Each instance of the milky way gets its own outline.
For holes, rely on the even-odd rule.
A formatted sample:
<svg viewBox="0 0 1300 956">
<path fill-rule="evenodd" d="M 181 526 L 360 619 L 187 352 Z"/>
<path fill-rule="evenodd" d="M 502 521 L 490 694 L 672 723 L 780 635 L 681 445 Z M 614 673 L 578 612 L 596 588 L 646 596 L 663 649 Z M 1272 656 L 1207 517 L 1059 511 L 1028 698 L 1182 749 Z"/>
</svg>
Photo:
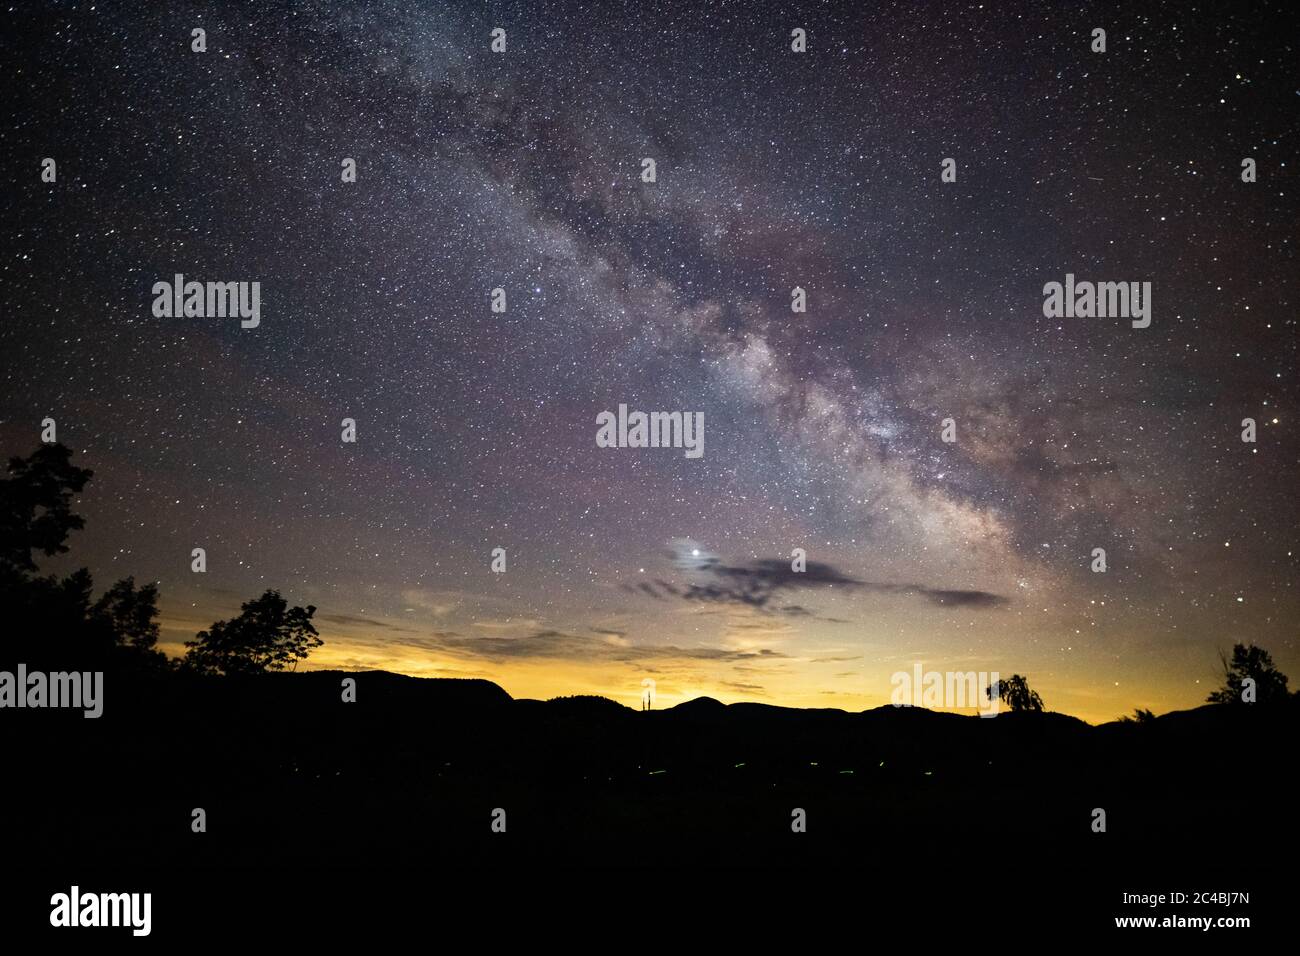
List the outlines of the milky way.
<svg viewBox="0 0 1300 956">
<path fill-rule="evenodd" d="M 325 645 L 315 664 L 494 678 L 515 695 L 596 692 L 634 705 L 648 676 L 668 702 L 698 694 L 807 706 L 875 707 L 889 699 L 889 674 L 913 664 L 1026 673 L 1052 708 L 1104 720 L 1139 706 L 1192 707 L 1215 685 L 1218 648 L 1253 640 L 1296 673 L 1296 133 L 1295 51 L 1280 3 L 1150 17 L 1124 8 L 1062 13 L 1043 5 L 389 4 L 328 4 L 64 6 L 4 11 L 7 72 L 17 92 L 4 107 L 3 452 L 30 453 L 47 415 L 94 476 L 68 566 L 89 565 L 101 587 L 126 574 L 159 582 L 169 649 L 269 586 L 317 607 Z M 704 413 L 705 453 L 596 446 L 596 415 L 619 406 Z M 174 276 L 261 283 L 261 321 L 153 316 L 151 287 Z M 1044 286 L 1066 278 L 1153 284 L 1150 327 L 1118 318 L 1044 317 Z M 209 573 L 191 574 L 190 550 L 207 550 Z M 357 421 L 357 443 L 339 442 L 343 418 Z M 807 552 L 806 576 L 789 571 L 794 548 Z M 807 30 L 807 53 L 791 51 L 791 29 Z M 57 182 L 41 181 L 41 158 L 57 160 Z M 491 571 L 492 548 L 506 549 L 507 573 Z M 1258 441 L 1242 442 L 1242 419 L 1258 421 Z M 1107 30 L 1106 52 L 1090 49 L 1095 27 Z M 806 290 L 807 312 L 791 311 L 794 288 Z M 192 29 L 206 30 L 206 52 L 192 52 Z"/>
</svg>

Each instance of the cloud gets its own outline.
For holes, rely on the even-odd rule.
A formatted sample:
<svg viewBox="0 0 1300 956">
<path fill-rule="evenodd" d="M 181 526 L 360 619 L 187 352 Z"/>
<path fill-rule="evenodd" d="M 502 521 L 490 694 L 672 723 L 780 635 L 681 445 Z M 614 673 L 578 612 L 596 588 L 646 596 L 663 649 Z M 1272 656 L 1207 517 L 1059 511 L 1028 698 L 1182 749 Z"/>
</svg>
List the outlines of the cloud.
<svg viewBox="0 0 1300 956">
<path fill-rule="evenodd" d="M 757 696 L 768 696 L 765 688 L 761 685 L 740 682 L 720 681 L 719 686 L 724 687 L 741 692 Z"/>
<path fill-rule="evenodd" d="M 933 603 L 940 605 L 979 608 L 987 608 L 1004 606 L 1010 603 L 1008 598 L 988 592 L 976 590 L 951 590 L 927 589 L 917 587 L 915 591 L 922 594 Z"/>
<path fill-rule="evenodd" d="M 482 659 L 497 663 L 526 660 L 567 660 L 589 662 L 637 663 L 656 661 L 685 661 L 731 663 L 788 659 L 786 654 L 767 648 L 681 647 L 674 645 L 637 645 L 615 635 L 593 637 L 547 629 L 522 637 L 464 636 L 455 632 L 442 632 L 404 642 L 431 652 L 466 659 Z"/>
<path fill-rule="evenodd" d="M 370 628 L 405 630 L 392 624 L 373 619 L 342 614 L 320 614 L 318 619 L 332 623 L 348 626 L 358 626 Z"/>
<path fill-rule="evenodd" d="M 849 576 L 830 564 L 810 561 L 803 572 L 794 571 L 785 558 L 762 559 L 743 565 L 727 565 L 714 556 L 697 560 L 692 569 L 698 579 L 681 588 L 676 588 L 658 580 L 625 587 L 660 600 L 673 596 L 688 601 L 737 605 L 798 617 L 816 616 L 801 604 L 786 604 L 772 609 L 772 598 L 793 590 L 833 589 L 888 594 L 916 595 L 934 604 L 947 607 L 986 608 L 1002 607 L 1010 603 L 1008 598 L 988 591 L 931 587 L 919 584 L 863 581 Z"/>
</svg>

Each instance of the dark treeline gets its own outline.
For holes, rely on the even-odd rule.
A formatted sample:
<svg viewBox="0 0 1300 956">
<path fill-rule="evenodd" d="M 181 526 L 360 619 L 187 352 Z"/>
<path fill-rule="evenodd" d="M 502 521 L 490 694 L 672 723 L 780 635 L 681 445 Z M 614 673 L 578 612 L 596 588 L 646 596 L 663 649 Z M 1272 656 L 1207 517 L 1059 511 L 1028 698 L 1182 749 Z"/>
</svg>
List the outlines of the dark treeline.
<svg viewBox="0 0 1300 956">
<path fill-rule="evenodd" d="M 315 607 L 291 607 L 277 591 L 270 590 L 243 604 L 238 618 L 216 622 L 186 644 L 186 654 L 174 662 L 158 649 L 158 590 L 155 584 L 137 585 L 133 576 L 117 581 L 96 598 L 93 577 L 85 567 L 63 577 L 40 572 L 39 559 L 69 552 L 68 535 L 84 526 L 84 520 L 72 511 L 72 501 L 94 474 L 71 463 L 71 451 L 61 444 L 45 444 L 27 458 L 11 458 L 8 477 L 0 481 L 0 600 L 7 634 L 0 661 L 21 661 L 33 669 L 159 673 L 170 670 L 202 675 L 247 676 L 292 668 L 322 643 L 311 621 Z"/>
</svg>

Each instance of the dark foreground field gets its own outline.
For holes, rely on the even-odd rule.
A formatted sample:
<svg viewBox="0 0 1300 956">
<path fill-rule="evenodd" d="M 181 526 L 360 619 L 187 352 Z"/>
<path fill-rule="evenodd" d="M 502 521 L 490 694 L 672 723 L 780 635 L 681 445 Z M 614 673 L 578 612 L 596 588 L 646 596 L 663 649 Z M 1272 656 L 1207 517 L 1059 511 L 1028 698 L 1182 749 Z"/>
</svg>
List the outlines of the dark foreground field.
<svg viewBox="0 0 1300 956">
<path fill-rule="evenodd" d="M 695 867 L 722 864 L 828 864 L 862 869 L 924 867 L 977 878 L 1029 869 L 1100 872 L 1137 884 L 1185 871 L 1244 884 L 1293 840 L 1291 774 L 1297 707 L 1208 706 L 1143 722 L 1091 726 L 1059 714 L 1009 713 L 986 719 L 888 707 L 862 713 L 799 710 L 701 699 L 663 711 L 637 712 L 604 699 L 514 700 L 489 681 L 418 680 L 380 672 L 359 674 L 357 703 L 340 702 L 341 673 L 317 672 L 241 680 L 109 674 L 103 718 L 87 721 L 77 712 L 9 710 L 2 721 L 9 850 L 86 868 L 248 866 L 423 865 L 433 858 L 462 865 L 597 863 L 637 867 Z M 193 809 L 206 810 L 207 832 L 191 831 Z M 806 811 L 806 833 L 791 832 L 794 808 Z M 1106 833 L 1093 832 L 1093 809 L 1105 809 Z M 505 810 L 505 833 L 492 830 L 495 809 Z"/>
</svg>

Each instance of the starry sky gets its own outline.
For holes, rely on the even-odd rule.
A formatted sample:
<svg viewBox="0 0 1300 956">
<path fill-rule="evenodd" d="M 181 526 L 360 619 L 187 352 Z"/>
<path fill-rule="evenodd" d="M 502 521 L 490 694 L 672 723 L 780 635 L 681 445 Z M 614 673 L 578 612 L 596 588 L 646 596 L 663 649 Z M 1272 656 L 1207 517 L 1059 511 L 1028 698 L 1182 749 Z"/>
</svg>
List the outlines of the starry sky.
<svg viewBox="0 0 1300 956">
<path fill-rule="evenodd" d="M 764 3 L 181 3 L 20 4 L 1 10 L 4 73 L 0 363 L 0 448 L 7 457 L 34 451 L 45 415 L 95 476 L 79 502 L 87 523 L 58 569 L 88 565 L 101 588 L 126 575 L 159 582 L 167 651 L 269 587 L 314 606 L 325 643 L 310 665 L 493 679 L 516 697 L 596 692 L 636 707 L 649 677 L 661 708 L 694 696 L 856 710 L 888 703 L 896 670 L 1021 672 L 1053 708 L 1092 721 L 1197 706 L 1219 681 L 1218 650 L 1254 641 L 1298 680 L 1296 554 L 1297 57 L 1285 3 L 1146 11 L 1145 5 Z M 1136 330 L 1123 318 L 1044 318 L 1043 285 L 1077 279 L 1153 283 L 1151 326 Z M 152 315 L 152 285 L 177 273 L 199 280 L 261 282 L 261 321 Z M 618 408 L 704 412 L 704 451 L 596 447 L 596 415 Z M 190 572 L 191 548 L 206 548 L 208 573 Z M 57 182 L 41 182 L 41 158 L 57 160 Z M 357 420 L 356 444 L 340 441 L 342 418 Z M 793 287 L 807 290 L 807 313 L 791 312 Z M 807 53 L 790 51 L 793 28 L 807 30 Z M 1257 443 L 1240 440 L 1244 417 L 1258 421 Z M 1107 52 L 1090 50 L 1092 28 L 1107 30 Z M 1257 161 L 1258 181 L 1241 182 L 1242 158 Z M 506 30 L 506 53 L 489 50 L 494 27 Z M 807 551 L 807 572 L 790 571 L 793 549 Z M 507 311 L 489 308 L 493 288 L 506 289 Z M 1096 547 L 1107 551 L 1106 573 L 1089 569 Z M 343 159 L 356 159 L 357 182 L 342 182 Z"/>
</svg>

